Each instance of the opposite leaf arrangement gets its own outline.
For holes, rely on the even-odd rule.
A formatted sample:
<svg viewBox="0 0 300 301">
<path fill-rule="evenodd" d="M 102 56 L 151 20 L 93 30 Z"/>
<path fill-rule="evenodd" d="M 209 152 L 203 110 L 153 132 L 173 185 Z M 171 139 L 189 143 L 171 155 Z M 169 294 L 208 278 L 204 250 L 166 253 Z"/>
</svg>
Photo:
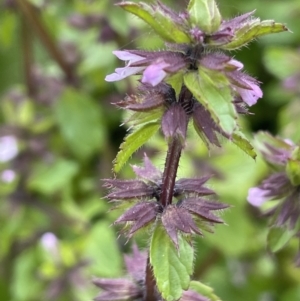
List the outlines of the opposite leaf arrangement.
<svg viewBox="0 0 300 301">
<path fill-rule="evenodd" d="M 214 191 L 203 186 L 211 177 L 175 179 L 182 151 L 187 143 L 188 124 L 192 120 L 194 129 L 207 146 L 214 145 L 221 147 L 218 136 L 222 136 L 231 141 L 254 159 L 256 155 L 252 146 L 238 127 L 238 114 L 248 114 L 248 107 L 253 105 L 263 96 L 257 80 L 243 72 L 243 64 L 223 52 L 241 48 L 259 36 L 288 30 L 284 25 L 271 20 L 263 21 L 253 17 L 254 11 L 229 20 L 223 20 L 216 4 L 213 0 L 191 0 L 186 10 L 178 14 L 158 1 L 154 4 L 123 2 L 118 5 L 143 20 L 165 41 L 166 51 L 118 50 L 113 53 L 126 63 L 125 67 L 116 69 L 114 73 L 107 76 L 106 81 L 117 81 L 132 75 L 141 75 L 141 81 L 137 95 L 129 95 L 122 101 L 114 104 L 118 107 L 133 112 L 127 121 L 132 131 L 125 139 L 115 160 L 114 171 L 118 172 L 134 152 L 144 144 L 160 129 L 168 145 L 164 168 L 162 172 L 154 166 L 145 154 L 143 167 L 132 166 L 137 179 L 131 180 L 107 179 L 104 184 L 110 191 L 107 198 L 119 208 L 126 208 L 115 224 L 124 224 L 122 232 L 130 239 L 137 230 L 148 227 L 150 235 L 150 247 L 147 253 L 141 253 L 135 246 L 133 257 L 125 257 L 126 266 L 131 278 L 117 279 L 95 279 L 94 283 L 103 290 L 95 300 L 101 301 L 134 300 L 155 301 L 164 300 L 199 301 L 220 300 L 213 293 L 212 289 L 196 281 L 189 281 L 193 271 L 193 259 L 192 234 L 203 235 L 203 230 L 212 232 L 214 224 L 223 222 L 218 213 L 229 206 L 216 200 Z M 269 214 L 275 216 L 275 224 L 279 226 L 288 223 L 293 229 L 300 214 L 299 199 L 299 151 L 297 147 L 288 142 L 283 142 L 269 136 L 270 141 L 277 141 L 283 147 L 279 150 L 271 144 L 266 144 L 266 156 L 269 161 L 281 159 L 280 164 L 287 164 L 286 173 L 278 173 L 264 181 L 260 188 L 253 188 L 249 193 L 249 201 L 255 205 L 260 205 L 264 200 L 278 197 L 285 198 L 282 204 L 272 210 Z"/>
</svg>

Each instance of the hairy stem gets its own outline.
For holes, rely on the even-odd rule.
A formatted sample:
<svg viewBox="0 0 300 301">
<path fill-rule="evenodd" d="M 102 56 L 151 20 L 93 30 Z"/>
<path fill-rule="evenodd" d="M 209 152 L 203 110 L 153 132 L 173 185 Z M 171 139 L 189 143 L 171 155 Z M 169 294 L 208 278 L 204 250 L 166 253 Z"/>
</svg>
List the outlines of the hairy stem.
<svg viewBox="0 0 300 301">
<path fill-rule="evenodd" d="M 162 184 L 162 190 L 160 198 L 160 204 L 164 207 L 172 203 L 172 200 L 174 192 L 174 187 L 181 154 L 183 147 L 183 143 L 180 138 L 175 134 L 171 139 L 168 145 L 167 157 L 166 158 Z M 190 103 L 193 97 L 192 93 L 184 86 L 182 86 L 180 94 L 178 99 L 178 103 L 185 109 L 186 103 Z M 187 127 L 188 119 L 178 122 L 186 122 L 185 127 Z"/>
<path fill-rule="evenodd" d="M 155 301 L 157 300 L 156 295 L 156 285 L 155 276 L 154 278 L 152 267 L 150 263 L 150 258 L 148 254 L 146 270 L 145 285 L 145 294 L 143 300 L 146 301 Z"/>
<path fill-rule="evenodd" d="M 176 137 L 174 137 L 170 142 L 168 146 L 168 150 L 165 165 L 163 176 L 162 191 L 160 199 L 160 201 L 163 207 L 165 207 L 170 204 L 172 203 L 173 194 L 176 177 L 180 158 L 182 149 L 182 142 Z"/>
</svg>

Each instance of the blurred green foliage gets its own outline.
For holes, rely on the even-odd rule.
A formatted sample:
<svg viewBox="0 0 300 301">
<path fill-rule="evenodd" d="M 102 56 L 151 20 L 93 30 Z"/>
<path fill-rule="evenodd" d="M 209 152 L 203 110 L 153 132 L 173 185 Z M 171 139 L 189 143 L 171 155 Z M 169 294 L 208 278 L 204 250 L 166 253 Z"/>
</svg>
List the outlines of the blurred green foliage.
<svg viewBox="0 0 300 301">
<path fill-rule="evenodd" d="M 111 0 L 75 0 L 71 1 L 21 0 L 3 0 L 0 5 L 0 236 L 0 300 L 21 301 L 48 300 L 90 300 L 98 293 L 91 283 L 92 277 L 118 277 L 124 272 L 122 254 L 131 250 L 114 227 L 109 227 L 119 212 L 110 212 L 100 178 L 112 177 L 112 163 L 127 129 L 118 126 L 122 121 L 122 113 L 109 104 L 119 100 L 134 90 L 135 82 L 131 79 L 113 84 L 104 82 L 104 77 L 120 64 L 111 53 L 115 49 L 152 49 L 163 48 L 162 42 L 138 19 L 114 6 Z M 267 175 L 267 169 L 260 157 L 255 161 L 243 153 L 234 145 L 227 142 L 224 149 L 211 149 L 209 158 L 204 144 L 190 131 L 188 143 L 179 168 L 179 176 L 197 176 L 213 172 L 217 177 L 209 184 L 220 194 L 220 199 L 233 207 L 222 215 L 228 226 L 217 227 L 215 234 L 209 234 L 195 243 L 197 257 L 194 278 L 210 285 L 224 301 L 242 300 L 247 301 L 300 301 L 300 270 L 295 268 L 292 261 L 298 247 L 296 239 L 278 253 L 272 254 L 266 249 L 267 223 L 246 201 L 247 190 Z M 251 111 L 255 113 L 242 120 L 243 128 L 253 132 L 262 129 L 299 141 L 299 113 L 300 90 L 287 87 L 284 82 L 289 76 L 296 76 L 300 69 L 300 53 L 296 50 L 300 42 L 300 2 L 296 0 L 281 1 L 269 0 L 219 0 L 220 12 L 228 17 L 256 9 L 256 15 L 264 19 L 273 19 L 287 24 L 293 34 L 281 34 L 264 37 L 234 55 L 245 64 L 245 70 L 263 82 L 264 97 Z M 145 150 L 158 167 L 163 167 L 166 145 L 158 134 L 129 163 L 140 163 Z M 149 245 L 146 232 L 136 237 L 141 248 Z M 165 1 L 175 9 L 182 9 L 187 1 Z M 127 163 L 120 176 L 127 178 L 133 175 Z"/>
</svg>

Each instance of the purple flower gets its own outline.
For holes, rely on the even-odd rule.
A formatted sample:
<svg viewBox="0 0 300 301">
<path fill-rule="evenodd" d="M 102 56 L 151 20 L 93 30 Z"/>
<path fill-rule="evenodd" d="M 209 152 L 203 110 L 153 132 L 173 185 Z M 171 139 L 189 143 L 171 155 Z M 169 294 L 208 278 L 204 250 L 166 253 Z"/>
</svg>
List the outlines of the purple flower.
<svg viewBox="0 0 300 301">
<path fill-rule="evenodd" d="M 266 161 L 272 164 L 277 168 L 277 172 L 273 173 L 258 186 L 249 189 L 247 200 L 251 205 L 258 207 L 262 205 L 267 201 L 271 201 L 275 200 L 280 201 L 265 213 L 269 216 L 274 216 L 273 223 L 277 226 L 282 226 L 286 225 L 293 230 L 300 216 L 300 187 L 299 183 L 293 183 L 292 176 L 288 171 L 288 166 L 290 162 L 294 162 L 294 156 L 297 150 L 297 146 L 286 140 L 274 137 L 266 133 L 259 133 L 256 137 L 264 142 L 261 145 L 263 155 Z"/>
<path fill-rule="evenodd" d="M 144 67 L 131 67 L 132 64 L 139 61 L 144 59 L 144 58 L 129 51 L 113 51 L 113 55 L 114 54 L 121 60 L 126 61 L 128 62 L 126 67 L 122 68 L 117 68 L 114 73 L 106 76 L 105 80 L 109 82 L 122 80 L 123 79 L 131 75 L 132 75 L 136 74 L 145 69 Z"/>
<path fill-rule="evenodd" d="M 224 74 L 228 78 L 233 94 L 239 96 L 249 107 L 256 103 L 258 99 L 262 97 L 262 92 L 256 80 L 250 76 L 242 73 L 243 64 L 222 53 L 218 52 L 205 53 L 203 47 L 199 46 L 191 46 L 183 44 L 167 44 L 171 50 L 154 52 L 134 50 L 114 51 L 115 55 L 122 60 L 127 61 L 127 65 L 123 68 L 117 68 L 116 72 L 106 77 L 106 81 L 117 81 L 131 75 L 143 73 L 142 78 L 142 83 L 156 86 L 164 80 L 167 76 L 171 76 L 179 72 L 192 72 L 202 67 L 212 70 L 216 70 Z"/>
</svg>

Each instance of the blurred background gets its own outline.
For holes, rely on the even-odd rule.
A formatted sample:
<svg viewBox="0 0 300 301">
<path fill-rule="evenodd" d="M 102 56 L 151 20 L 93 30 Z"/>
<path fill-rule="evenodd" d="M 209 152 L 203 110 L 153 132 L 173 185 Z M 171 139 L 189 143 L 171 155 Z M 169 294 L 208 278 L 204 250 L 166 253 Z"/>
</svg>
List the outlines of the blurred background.
<svg viewBox="0 0 300 301">
<path fill-rule="evenodd" d="M 114 211 L 108 212 L 110 206 L 104 198 L 106 192 L 102 187 L 101 179 L 113 177 L 112 162 L 126 133 L 126 127 L 119 127 L 123 120 L 123 112 L 110 105 L 135 90 L 136 79 L 132 78 L 114 83 L 105 83 L 104 77 L 123 64 L 113 56 L 112 51 L 118 49 L 163 49 L 163 43 L 144 23 L 113 5 L 118 1 L 104 0 L 1 0 L 0 6 L 0 300 L 15 301 L 53 300 L 60 301 L 89 301 L 98 293 L 91 283 L 92 277 L 120 277 L 124 274 L 123 254 L 130 251 L 132 242 L 127 243 L 123 237 L 118 238 L 119 229 L 110 226 L 119 213 Z M 227 224 L 217 227 L 215 233 L 195 240 L 196 255 L 194 277 L 213 287 L 223 301 L 300 301 L 300 269 L 295 268 L 293 260 L 298 248 L 298 242 L 295 238 L 280 252 L 273 254 L 266 247 L 267 222 L 260 213 L 246 202 L 247 190 L 256 184 L 268 174 L 268 168 L 259 157 L 255 161 L 228 142 L 224 141 L 224 149 L 213 148 L 208 152 L 201 141 L 191 132 L 180 166 L 179 175 L 196 176 L 212 173 L 218 175 L 209 185 L 217 191 L 222 201 L 234 206 L 222 215 Z M 283 33 L 265 37 L 232 54 L 243 63 L 248 73 L 262 82 L 264 97 L 250 111 L 255 114 L 243 118 L 241 122 L 243 129 L 248 131 L 250 140 L 256 131 L 265 130 L 299 142 L 300 134 L 300 0 L 279 0 L 218 0 L 219 8 L 225 19 L 256 9 L 255 15 L 263 19 L 272 19 L 286 24 L 293 33 Z M 159 136 L 154 138 L 132 158 L 118 177 L 127 178 L 134 176 L 129 165 L 140 163 L 145 151 L 157 166 L 162 167 L 166 149 L 164 140 Z M 188 1 L 165 0 L 174 10 L 183 10 Z M 148 244 L 148 232 L 136 236 L 137 243 L 143 250 Z"/>
</svg>

